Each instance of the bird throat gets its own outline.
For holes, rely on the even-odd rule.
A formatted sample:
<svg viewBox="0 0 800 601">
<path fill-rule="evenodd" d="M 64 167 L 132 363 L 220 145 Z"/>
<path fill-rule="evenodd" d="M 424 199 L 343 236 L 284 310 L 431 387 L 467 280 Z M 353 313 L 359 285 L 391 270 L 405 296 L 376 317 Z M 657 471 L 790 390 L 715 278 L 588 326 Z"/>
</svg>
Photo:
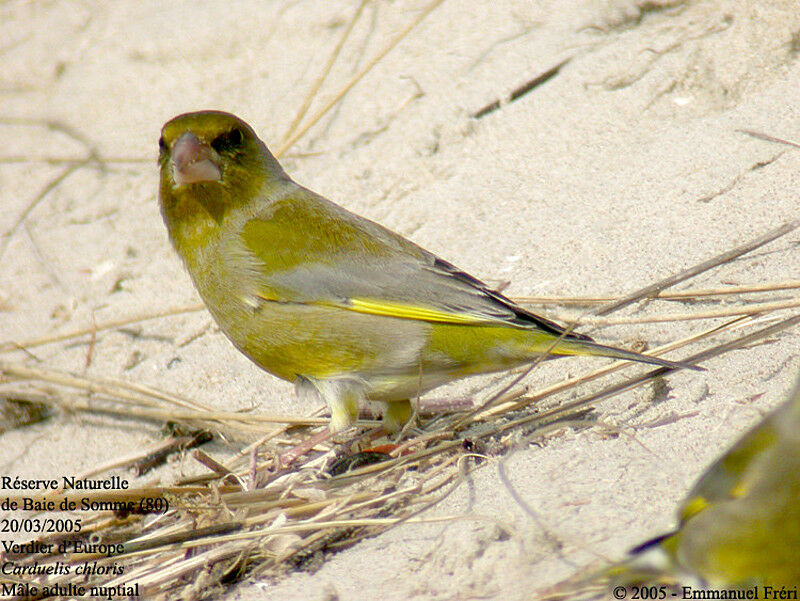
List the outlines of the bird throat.
<svg viewBox="0 0 800 601">
<path fill-rule="evenodd" d="M 195 189 L 190 192 L 186 190 L 173 190 L 171 194 L 171 201 L 162 205 L 163 215 L 173 244 L 186 261 L 197 251 L 205 247 L 209 240 L 216 238 L 222 225 L 227 209 L 222 201 L 216 200 L 205 190 L 199 190 L 205 184 L 191 184 Z"/>
<path fill-rule="evenodd" d="M 227 211 L 227 204 L 224 200 L 224 195 L 219 194 L 218 190 L 213 191 L 205 189 L 208 187 L 219 187 L 218 183 L 215 182 L 211 183 L 200 183 L 194 184 L 198 189 L 193 196 L 197 204 L 220 226 Z"/>
</svg>

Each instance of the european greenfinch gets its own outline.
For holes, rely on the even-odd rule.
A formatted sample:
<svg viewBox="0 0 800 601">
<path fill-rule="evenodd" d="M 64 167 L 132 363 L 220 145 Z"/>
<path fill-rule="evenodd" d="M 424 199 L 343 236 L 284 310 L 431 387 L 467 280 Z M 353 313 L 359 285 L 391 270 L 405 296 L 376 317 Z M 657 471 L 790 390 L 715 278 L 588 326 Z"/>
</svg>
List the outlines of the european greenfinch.
<svg viewBox="0 0 800 601">
<path fill-rule="evenodd" d="M 633 550 L 631 560 L 609 571 L 614 584 L 650 583 L 658 581 L 707 587 L 711 589 L 761 587 L 794 587 L 795 593 L 800 584 L 800 378 L 789 400 L 741 438 L 705 472 L 688 495 L 680 510 L 680 524 L 674 532 L 645 543 Z"/>
<path fill-rule="evenodd" d="M 500 371 L 534 361 L 539 355 L 599 355 L 675 368 L 687 366 L 595 343 L 583 334 L 565 333 L 559 325 L 530 313 L 475 278 L 383 226 L 352 213 L 292 181 L 249 125 L 233 115 L 212 110 L 179 115 L 164 125 L 160 141 L 160 206 L 171 240 L 216 322 L 237 348 L 263 369 L 326 401 L 331 411 L 331 429 L 339 432 L 355 422 L 362 399 L 385 402 L 384 424 L 394 430 L 411 416 L 410 399 L 440 385 L 466 376 Z"/>
</svg>

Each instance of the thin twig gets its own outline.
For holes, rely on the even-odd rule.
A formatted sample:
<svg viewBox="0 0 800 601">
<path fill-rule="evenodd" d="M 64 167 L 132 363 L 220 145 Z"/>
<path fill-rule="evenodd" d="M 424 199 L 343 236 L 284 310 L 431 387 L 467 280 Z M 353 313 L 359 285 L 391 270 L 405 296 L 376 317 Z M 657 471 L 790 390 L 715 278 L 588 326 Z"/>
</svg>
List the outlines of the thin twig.
<svg viewBox="0 0 800 601">
<path fill-rule="evenodd" d="M 586 317 L 580 316 L 555 315 L 554 319 L 577 320 L 581 325 L 600 326 L 606 326 L 626 324 L 642 324 L 670 322 L 720 318 L 742 315 L 751 315 L 795 308 L 800 306 L 800 299 L 791 299 L 791 300 L 750 304 L 741 306 L 714 310 L 636 317 L 602 318 L 590 316 Z"/>
<path fill-rule="evenodd" d="M 353 16 L 349 21 L 343 33 L 330 55 L 320 74 L 312 85 L 295 117 L 284 134 L 282 140 L 282 144 L 288 141 L 306 114 L 312 102 L 331 70 L 339 55 L 342 48 L 349 37 L 364 8 L 369 0 L 362 0 L 356 10 Z"/>
<path fill-rule="evenodd" d="M 711 297 L 791 290 L 800 288 L 800 280 L 789 280 L 780 282 L 724 286 L 720 287 L 688 289 L 674 292 L 662 291 L 653 297 L 660 300 L 694 300 L 706 297 Z M 512 299 L 519 304 L 560 304 L 564 305 L 573 304 L 592 304 L 616 302 L 622 297 L 578 296 L 519 296 Z"/>
<path fill-rule="evenodd" d="M 82 328 L 61 334 L 43 336 L 19 342 L 8 341 L 0 343 L 0 353 L 30 348 L 58 342 L 106 330 L 113 329 L 145 321 L 205 310 L 205 304 L 194 304 L 155 312 L 149 312 L 130 317 L 113 320 Z"/>
<path fill-rule="evenodd" d="M 597 311 L 596 315 L 600 316 L 609 314 L 644 298 L 651 298 L 662 290 L 687 280 L 713 268 L 733 260 L 789 233 L 796 229 L 800 221 L 794 220 L 783 225 L 755 239 L 700 263 L 692 267 L 639 290 Z"/>
<path fill-rule="evenodd" d="M 379 52 L 361 69 L 322 107 L 316 113 L 306 124 L 301 127 L 287 140 L 283 143 L 275 153 L 275 157 L 280 157 L 289 149 L 335 105 L 376 65 L 437 7 L 441 4 L 444 0 L 434 0 L 425 8 Z"/>
<path fill-rule="evenodd" d="M 759 139 L 767 141 L 779 143 L 793 147 L 800 148 L 800 143 L 785 139 L 776 137 L 768 134 L 748 129 L 740 129 L 736 131 L 738 131 Z"/>
<path fill-rule="evenodd" d="M 28 204 L 12 225 L 0 238 L 0 259 L 2 258 L 12 237 L 40 202 L 46 198 L 50 192 L 56 188 L 71 175 L 91 162 L 91 159 L 86 159 L 78 163 L 72 164 L 66 167 L 54 178 L 48 182 L 45 186 Z"/>
</svg>

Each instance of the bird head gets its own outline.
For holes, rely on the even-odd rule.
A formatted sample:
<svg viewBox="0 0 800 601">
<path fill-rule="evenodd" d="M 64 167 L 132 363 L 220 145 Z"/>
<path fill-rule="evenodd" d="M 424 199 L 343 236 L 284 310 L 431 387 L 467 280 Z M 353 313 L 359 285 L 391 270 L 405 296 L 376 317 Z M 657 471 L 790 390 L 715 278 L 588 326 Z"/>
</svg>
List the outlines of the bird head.
<svg viewBox="0 0 800 601">
<path fill-rule="evenodd" d="M 286 177 L 281 167 L 249 125 L 234 115 L 219 111 L 200 111 L 177 116 L 163 126 L 159 143 L 160 191 L 159 198 L 162 212 L 172 235 L 174 226 L 194 221 L 211 220 L 219 225 L 231 209 L 248 205 L 267 188 Z"/>
</svg>

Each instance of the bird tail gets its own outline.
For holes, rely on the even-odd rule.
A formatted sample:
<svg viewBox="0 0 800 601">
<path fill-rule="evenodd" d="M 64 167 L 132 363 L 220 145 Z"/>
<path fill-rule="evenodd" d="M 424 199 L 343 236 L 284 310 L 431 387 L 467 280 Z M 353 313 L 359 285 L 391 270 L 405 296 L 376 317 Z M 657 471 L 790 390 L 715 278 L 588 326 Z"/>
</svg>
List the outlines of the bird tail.
<svg viewBox="0 0 800 601">
<path fill-rule="evenodd" d="M 555 346 L 551 352 L 556 355 L 593 355 L 644 363 L 675 370 L 680 369 L 688 369 L 698 371 L 706 371 L 702 367 L 687 363 L 672 361 L 614 347 L 602 345 L 592 341 L 564 339 Z"/>
</svg>

